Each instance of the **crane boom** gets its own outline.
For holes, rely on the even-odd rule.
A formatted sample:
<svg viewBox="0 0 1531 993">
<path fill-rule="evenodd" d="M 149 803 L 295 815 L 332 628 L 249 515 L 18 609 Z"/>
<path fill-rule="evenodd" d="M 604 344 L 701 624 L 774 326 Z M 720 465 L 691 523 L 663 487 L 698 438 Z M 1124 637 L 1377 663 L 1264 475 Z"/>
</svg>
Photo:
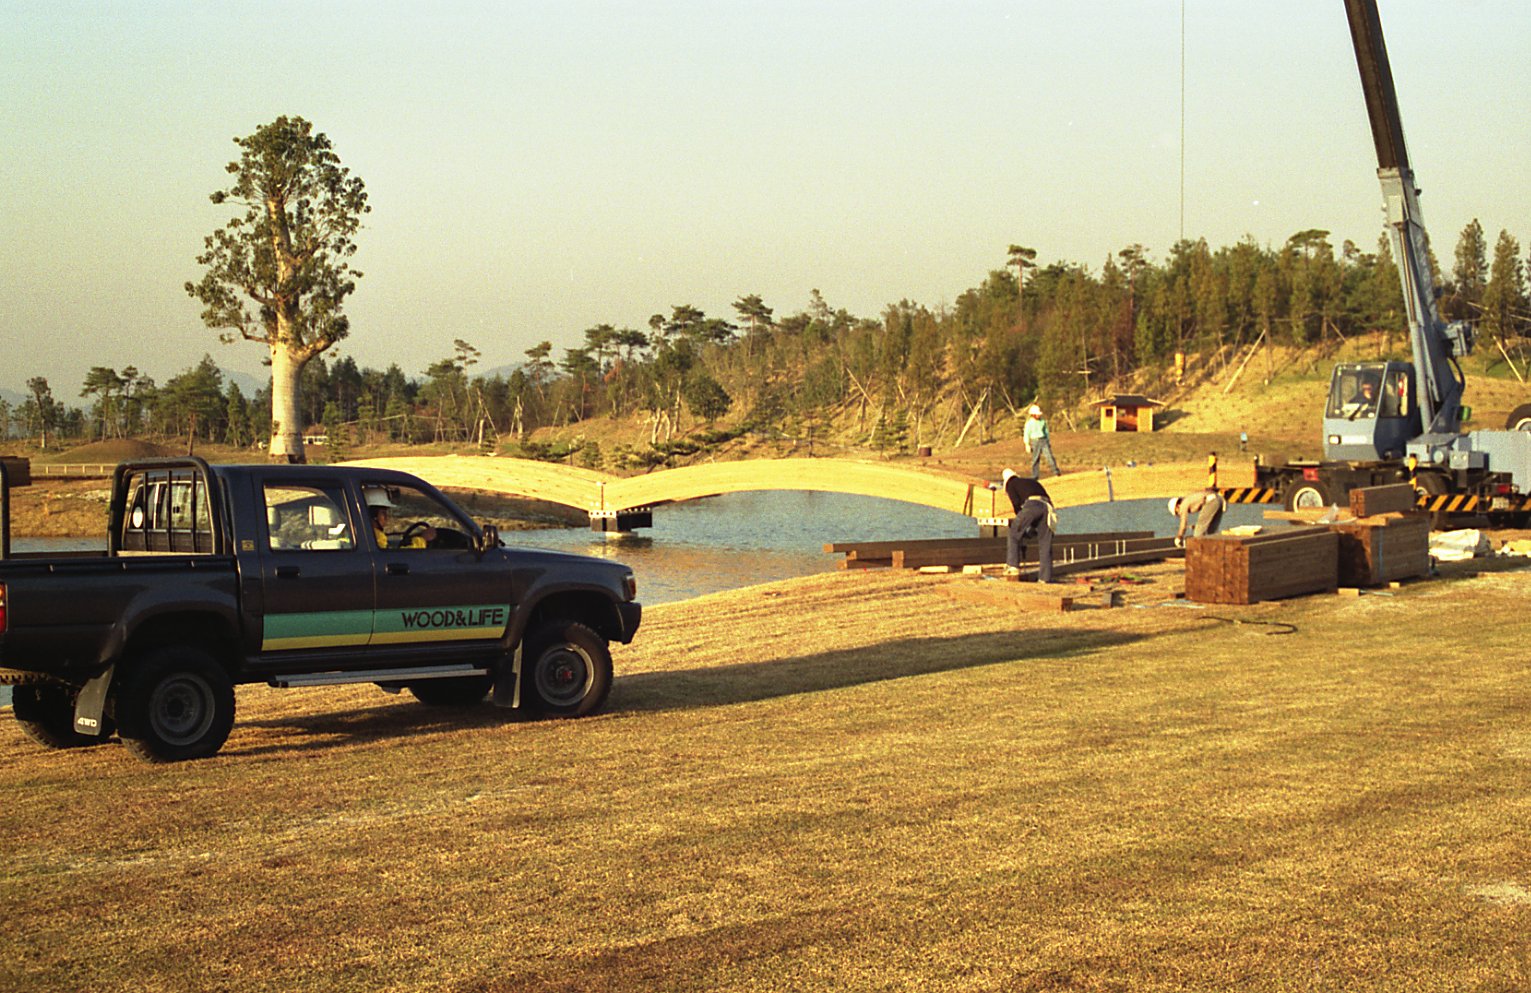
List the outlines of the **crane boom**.
<svg viewBox="0 0 1531 993">
<path fill-rule="evenodd" d="M 1418 194 L 1405 143 L 1395 88 L 1375 0 L 1344 0 L 1376 150 L 1388 230 L 1400 274 L 1415 368 L 1420 378 L 1419 399 L 1425 439 L 1455 437 L 1460 427 L 1463 378 L 1454 360 L 1471 350 L 1471 328 L 1464 324 L 1446 325 L 1439 313 L 1436 290 L 1429 262 L 1428 241 L 1418 201 Z"/>
</svg>

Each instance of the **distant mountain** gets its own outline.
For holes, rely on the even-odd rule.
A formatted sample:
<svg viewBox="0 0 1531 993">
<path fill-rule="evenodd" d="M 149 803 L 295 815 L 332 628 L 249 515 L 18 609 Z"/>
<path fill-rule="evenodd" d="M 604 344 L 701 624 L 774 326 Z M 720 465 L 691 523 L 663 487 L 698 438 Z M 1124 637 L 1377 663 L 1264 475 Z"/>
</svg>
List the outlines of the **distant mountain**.
<svg viewBox="0 0 1531 993">
<path fill-rule="evenodd" d="M 269 374 L 257 376 L 249 373 L 225 368 L 221 370 L 224 380 L 226 391 L 228 383 L 234 383 L 238 385 L 242 394 L 248 398 L 260 390 L 265 388 L 269 380 Z"/>
<path fill-rule="evenodd" d="M 14 407 L 19 406 L 25 402 L 27 398 L 25 394 L 6 388 L 0 386 L 0 400 L 7 402 Z"/>
</svg>

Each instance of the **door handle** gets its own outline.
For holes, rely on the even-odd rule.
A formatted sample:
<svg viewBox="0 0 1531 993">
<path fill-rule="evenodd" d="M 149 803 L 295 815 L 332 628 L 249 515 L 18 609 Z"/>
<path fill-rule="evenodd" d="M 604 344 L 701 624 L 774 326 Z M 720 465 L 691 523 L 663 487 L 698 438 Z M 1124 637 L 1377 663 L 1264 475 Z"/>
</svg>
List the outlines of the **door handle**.
<svg viewBox="0 0 1531 993">
<path fill-rule="evenodd" d="M 409 567 L 407 563 L 401 563 L 396 562 L 392 563 L 388 563 L 386 567 L 386 574 L 391 575 L 407 575 L 409 572 Z"/>
<path fill-rule="evenodd" d="M 300 574 L 300 569 L 296 566 L 278 566 L 275 570 L 276 577 L 281 578 L 297 578 Z"/>
</svg>

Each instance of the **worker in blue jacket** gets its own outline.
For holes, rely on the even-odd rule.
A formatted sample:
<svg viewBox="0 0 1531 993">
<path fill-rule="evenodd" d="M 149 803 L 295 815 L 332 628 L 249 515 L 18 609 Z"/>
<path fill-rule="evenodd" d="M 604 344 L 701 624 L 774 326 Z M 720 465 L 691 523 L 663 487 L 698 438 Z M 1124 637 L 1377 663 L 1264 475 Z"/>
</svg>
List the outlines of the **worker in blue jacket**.
<svg viewBox="0 0 1531 993">
<path fill-rule="evenodd" d="M 1029 407 L 1028 415 L 1023 432 L 1023 439 L 1027 452 L 1032 456 L 1032 479 L 1040 478 L 1041 461 L 1044 453 L 1052 466 L 1055 475 L 1062 475 L 1051 447 L 1048 423 L 1040 406 L 1034 404 Z"/>
</svg>

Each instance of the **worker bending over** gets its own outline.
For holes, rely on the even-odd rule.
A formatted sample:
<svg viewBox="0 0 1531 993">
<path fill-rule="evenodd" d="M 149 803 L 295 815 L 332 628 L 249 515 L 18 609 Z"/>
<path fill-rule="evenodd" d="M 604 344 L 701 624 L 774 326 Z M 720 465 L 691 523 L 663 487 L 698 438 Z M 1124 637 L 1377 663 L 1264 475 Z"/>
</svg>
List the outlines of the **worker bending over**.
<svg viewBox="0 0 1531 993">
<path fill-rule="evenodd" d="M 1169 502 L 1169 511 L 1179 519 L 1175 539 L 1175 546 L 1183 547 L 1185 534 L 1192 514 L 1197 515 L 1192 534 L 1196 537 L 1217 533 L 1226 504 L 1225 500 L 1216 490 L 1208 488 L 1185 496 L 1172 498 Z"/>
<path fill-rule="evenodd" d="M 1015 512 L 1009 523 L 1007 538 L 1007 574 L 1018 574 L 1026 537 L 1036 535 L 1039 545 L 1039 564 L 1038 581 L 1045 583 L 1052 582 L 1052 541 L 1056 526 L 1056 514 L 1047 491 L 1037 480 L 1021 476 L 1008 467 L 1002 473 L 1002 484 Z"/>
</svg>

